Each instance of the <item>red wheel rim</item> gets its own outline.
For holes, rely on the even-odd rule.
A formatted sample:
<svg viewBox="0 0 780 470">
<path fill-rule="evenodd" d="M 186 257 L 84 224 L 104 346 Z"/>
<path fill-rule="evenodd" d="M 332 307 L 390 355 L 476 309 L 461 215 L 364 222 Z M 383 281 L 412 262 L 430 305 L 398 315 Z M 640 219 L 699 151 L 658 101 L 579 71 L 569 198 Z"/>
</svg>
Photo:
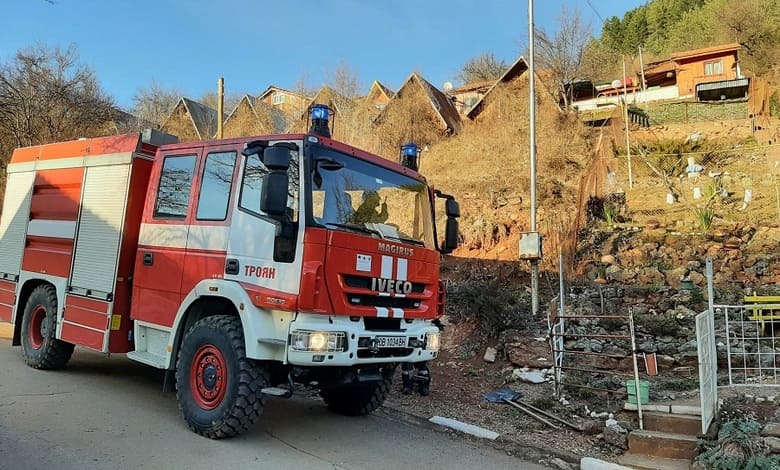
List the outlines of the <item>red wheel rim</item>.
<svg viewBox="0 0 780 470">
<path fill-rule="evenodd" d="M 225 396 L 227 385 L 226 375 L 227 371 L 225 359 L 221 351 L 212 345 L 205 345 L 200 347 L 196 353 L 191 365 L 190 376 L 190 385 L 193 397 L 198 406 L 206 410 L 212 410 L 219 406 Z"/>
<path fill-rule="evenodd" d="M 45 326 L 46 310 L 42 305 L 38 305 L 34 309 L 29 321 L 28 330 L 28 335 L 30 344 L 33 349 L 37 350 L 41 348 L 47 333 L 48 333 L 46 324 Z"/>
</svg>

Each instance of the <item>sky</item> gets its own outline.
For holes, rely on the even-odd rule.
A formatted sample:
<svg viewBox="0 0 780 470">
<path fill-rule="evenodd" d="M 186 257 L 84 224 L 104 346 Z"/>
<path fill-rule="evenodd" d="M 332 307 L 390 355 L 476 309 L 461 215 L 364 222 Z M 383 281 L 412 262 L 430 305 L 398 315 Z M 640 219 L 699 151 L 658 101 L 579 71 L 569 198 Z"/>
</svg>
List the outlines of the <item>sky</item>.
<svg viewBox="0 0 780 470">
<path fill-rule="evenodd" d="M 468 59 L 487 51 L 510 64 L 526 49 L 528 25 L 527 1 L 521 0 L 198 0 L 2 0 L 3 26 L 0 30 L 0 62 L 9 61 L 17 50 L 39 44 L 65 48 L 75 45 L 81 62 L 93 68 L 102 86 L 122 108 L 131 108 L 135 91 L 152 83 L 181 90 L 183 94 L 196 99 L 208 91 L 216 91 L 218 77 L 224 77 L 226 93 L 259 94 L 271 84 L 291 89 L 301 80 L 313 87 L 320 87 L 342 62 L 357 72 L 365 92 L 375 78 L 395 90 L 415 70 L 440 89 L 447 80 L 456 84 L 455 74 Z M 534 4 L 536 26 L 554 32 L 563 4 L 570 10 L 577 9 L 598 35 L 604 17 L 621 16 L 647 0 L 537 0 Z"/>
</svg>

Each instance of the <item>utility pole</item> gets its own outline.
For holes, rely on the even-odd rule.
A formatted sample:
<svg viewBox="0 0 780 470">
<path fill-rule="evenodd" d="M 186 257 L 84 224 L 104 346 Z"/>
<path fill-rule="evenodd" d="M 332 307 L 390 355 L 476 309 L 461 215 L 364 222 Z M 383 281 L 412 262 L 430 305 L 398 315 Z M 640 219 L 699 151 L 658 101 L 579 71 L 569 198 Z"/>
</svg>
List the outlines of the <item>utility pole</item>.
<svg viewBox="0 0 780 470">
<path fill-rule="evenodd" d="M 223 127 L 224 105 L 224 78 L 220 77 L 218 80 L 218 91 L 217 114 L 217 139 L 223 139 Z"/>
<path fill-rule="evenodd" d="M 536 123 L 535 116 L 536 112 L 535 105 L 535 79 L 534 14 L 533 10 L 534 4 L 533 0 L 529 0 L 528 4 L 529 34 L 529 42 L 530 46 L 529 53 L 529 96 L 529 146 L 530 168 L 530 231 L 533 237 L 537 237 L 536 188 Z M 538 265 L 541 254 L 541 241 L 538 242 L 540 252 L 537 257 L 531 257 L 532 317 L 537 317 L 539 309 L 539 278 Z"/>
<path fill-rule="evenodd" d="M 640 45 L 638 48 L 640 64 L 641 78 L 642 100 L 645 104 L 647 100 L 646 93 L 646 84 L 644 71 L 643 60 L 642 49 Z"/>
<path fill-rule="evenodd" d="M 627 79 L 626 74 L 626 69 L 625 58 L 623 58 L 623 89 L 624 95 L 623 99 L 624 109 L 624 118 L 626 141 L 627 160 L 628 166 L 629 188 L 633 188 L 632 159 L 631 155 L 629 127 L 630 127 L 629 120 L 627 97 L 627 90 L 626 83 Z"/>
</svg>

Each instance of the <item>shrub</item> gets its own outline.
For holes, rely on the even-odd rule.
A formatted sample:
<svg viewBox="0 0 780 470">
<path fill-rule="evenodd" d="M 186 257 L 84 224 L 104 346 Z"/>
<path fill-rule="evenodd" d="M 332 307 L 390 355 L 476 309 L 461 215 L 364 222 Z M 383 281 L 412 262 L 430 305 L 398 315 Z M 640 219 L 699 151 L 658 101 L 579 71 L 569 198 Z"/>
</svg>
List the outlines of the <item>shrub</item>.
<svg viewBox="0 0 780 470">
<path fill-rule="evenodd" d="M 692 211 L 698 223 L 700 228 L 704 231 L 709 231 L 712 225 L 715 216 L 715 212 L 713 208 L 709 207 L 701 207 L 695 208 Z"/>
<path fill-rule="evenodd" d="M 761 424 L 753 416 L 747 415 L 724 423 L 718 434 L 718 440 L 713 443 L 700 443 L 700 449 L 704 451 L 697 457 L 696 461 L 707 469 L 720 470 L 739 470 L 743 469 L 766 470 L 780 468 L 780 457 L 766 455 L 766 450 L 763 441 L 760 437 Z"/>
<path fill-rule="evenodd" d="M 450 285 L 447 294 L 447 313 L 455 321 L 463 320 L 470 317 L 477 317 L 483 330 L 491 336 L 508 329 L 521 329 L 526 327 L 530 316 L 530 296 L 524 288 L 505 284 L 496 279 L 472 279 Z"/>
</svg>

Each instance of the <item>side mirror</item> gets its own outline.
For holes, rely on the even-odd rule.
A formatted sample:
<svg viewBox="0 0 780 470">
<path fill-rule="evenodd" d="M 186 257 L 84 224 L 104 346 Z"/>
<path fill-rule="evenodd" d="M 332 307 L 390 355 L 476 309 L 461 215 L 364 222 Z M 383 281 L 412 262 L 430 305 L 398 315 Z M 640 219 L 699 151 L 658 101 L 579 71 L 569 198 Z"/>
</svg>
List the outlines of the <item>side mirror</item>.
<svg viewBox="0 0 780 470">
<path fill-rule="evenodd" d="M 271 172 L 280 171 L 284 171 L 286 172 L 290 164 L 290 153 L 287 148 L 279 146 L 273 146 L 264 149 L 262 159 L 263 163 Z"/>
<path fill-rule="evenodd" d="M 272 217 L 283 217 L 287 212 L 288 191 L 289 179 L 287 172 L 290 165 L 290 150 L 283 146 L 272 146 L 264 149 L 262 157 L 263 162 L 269 172 L 262 190 L 260 205 L 261 211 Z"/>
<path fill-rule="evenodd" d="M 460 218 L 460 212 L 459 203 L 454 199 L 447 199 L 445 208 L 446 216 L 449 218 Z"/>
<path fill-rule="evenodd" d="M 266 176 L 265 184 L 262 190 L 260 205 L 261 211 L 271 216 L 284 216 L 287 210 L 288 188 L 289 179 L 286 172 L 275 171 L 270 173 Z"/>
<path fill-rule="evenodd" d="M 445 238 L 442 245 L 441 252 L 446 254 L 450 253 L 458 247 L 458 239 L 459 225 L 458 220 L 452 217 L 448 217 L 446 221 L 445 234 Z"/>
</svg>

